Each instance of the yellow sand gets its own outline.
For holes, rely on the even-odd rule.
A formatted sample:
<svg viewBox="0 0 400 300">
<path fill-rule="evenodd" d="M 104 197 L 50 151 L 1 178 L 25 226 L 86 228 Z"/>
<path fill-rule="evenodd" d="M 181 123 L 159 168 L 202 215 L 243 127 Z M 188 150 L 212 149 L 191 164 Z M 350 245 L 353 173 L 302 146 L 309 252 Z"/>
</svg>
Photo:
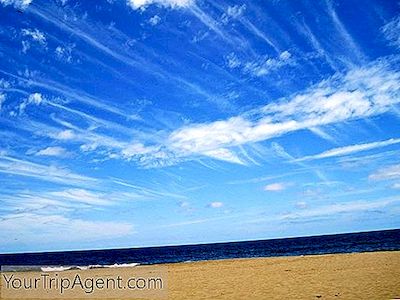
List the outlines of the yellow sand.
<svg viewBox="0 0 400 300">
<path fill-rule="evenodd" d="M 309 256 L 229 260 L 170 265 L 169 292 L 170 299 L 385 299 L 400 298 L 400 251 L 394 252 L 383 252 Z"/>
<path fill-rule="evenodd" d="M 168 299 L 282 299 L 391 299 L 400 298 L 400 250 L 391 252 L 381 252 L 308 256 L 225 260 L 187 263 L 170 264 L 164 265 L 168 272 Z M 96 269 L 84 271 L 78 271 L 87 276 L 101 276 L 103 272 L 118 274 L 130 273 L 129 269 L 123 268 L 119 269 Z"/>
</svg>

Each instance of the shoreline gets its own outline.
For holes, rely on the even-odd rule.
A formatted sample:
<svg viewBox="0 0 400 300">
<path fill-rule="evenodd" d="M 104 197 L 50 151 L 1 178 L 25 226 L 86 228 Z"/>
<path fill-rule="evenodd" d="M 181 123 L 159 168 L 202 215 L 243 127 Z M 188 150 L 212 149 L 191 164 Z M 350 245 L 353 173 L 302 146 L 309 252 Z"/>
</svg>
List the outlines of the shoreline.
<svg viewBox="0 0 400 300">
<path fill-rule="evenodd" d="M 379 250 L 356 252 L 348 252 L 328 253 L 316 254 L 294 255 L 287 255 L 271 256 L 249 257 L 228 258 L 216 259 L 200 260 L 188 261 L 174 262 L 166 263 L 144 264 L 138 264 L 137 267 L 142 266 L 160 266 L 182 264 L 192 264 L 208 262 L 220 262 L 233 261 L 252 260 L 256 260 L 261 259 L 259 260 L 270 259 L 291 258 L 314 257 L 334 256 L 347 255 L 363 254 L 374 253 L 384 253 L 399 252 L 400 255 L 400 248 L 395 250 Z"/>
<path fill-rule="evenodd" d="M 326 253 L 309 254 L 301 255 L 282 255 L 270 256 L 248 257 L 224 258 L 210 259 L 198 260 L 180 261 L 176 262 L 154 263 L 142 263 L 130 262 L 118 264 L 108 265 L 100 265 L 102 264 L 94 265 L 53 265 L 49 264 L 41 266 L 33 265 L 26 265 L 26 267 L 59 267 L 70 267 L 70 269 L 60 270 L 33 270 L 11 271 L 14 272 L 55 272 L 78 271 L 83 271 L 101 269 L 127 269 L 140 267 L 163 266 L 172 266 L 180 264 L 193 264 L 209 262 L 221 262 L 255 260 L 290 258 L 315 257 L 333 256 L 348 255 L 360 254 L 377 253 L 384 253 L 399 252 L 400 254 L 400 249 L 396 249 L 394 250 L 376 250 L 356 252 L 348 252 Z M 8 269 L 6 272 L 10 272 Z"/>
</svg>

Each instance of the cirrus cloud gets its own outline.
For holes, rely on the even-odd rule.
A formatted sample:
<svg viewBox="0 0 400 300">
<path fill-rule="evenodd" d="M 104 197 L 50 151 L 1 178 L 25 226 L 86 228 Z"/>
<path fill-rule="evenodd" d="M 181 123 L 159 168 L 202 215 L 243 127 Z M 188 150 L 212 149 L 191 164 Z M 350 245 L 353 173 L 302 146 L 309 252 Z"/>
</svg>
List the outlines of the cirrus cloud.
<svg viewBox="0 0 400 300">
<path fill-rule="evenodd" d="M 128 5 L 134 9 L 143 9 L 150 5 L 154 4 L 165 7 L 170 8 L 182 8 L 190 6 L 194 1 L 192 0 L 128 0 Z"/>
<path fill-rule="evenodd" d="M 285 189 L 286 189 L 287 185 L 283 183 L 271 183 L 273 184 L 269 184 L 264 187 L 265 192 L 266 191 L 270 191 L 274 192 L 281 191 Z"/>
<path fill-rule="evenodd" d="M 212 202 L 208 204 L 208 207 L 213 208 L 221 208 L 223 206 L 223 202 L 215 201 L 217 202 Z"/>
<path fill-rule="evenodd" d="M 65 149 L 61 147 L 56 146 L 54 147 L 48 147 L 38 151 L 35 155 L 40 156 L 55 156 L 62 157 L 68 155 L 68 153 Z"/>
<path fill-rule="evenodd" d="M 15 8 L 24 9 L 26 8 L 31 4 L 32 0 L 0 0 L 0 3 L 4 6 L 13 5 Z"/>
</svg>

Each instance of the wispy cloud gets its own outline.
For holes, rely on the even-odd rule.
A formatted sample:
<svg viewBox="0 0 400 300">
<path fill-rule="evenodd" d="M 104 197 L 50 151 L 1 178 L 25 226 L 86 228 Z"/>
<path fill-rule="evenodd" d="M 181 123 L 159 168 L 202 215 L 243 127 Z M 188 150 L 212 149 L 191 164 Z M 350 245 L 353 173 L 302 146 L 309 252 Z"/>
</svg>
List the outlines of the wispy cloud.
<svg viewBox="0 0 400 300">
<path fill-rule="evenodd" d="M 6 95 L 2 93 L 0 93 L 0 112 L 2 110 L 2 106 L 6 99 Z"/>
<path fill-rule="evenodd" d="M 326 0 L 327 6 L 327 11 L 330 16 L 333 23 L 337 31 L 341 36 L 344 42 L 342 45 L 343 46 L 349 49 L 350 53 L 360 62 L 364 61 L 365 57 L 362 51 L 351 35 L 346 28 L 340 19 L 334 7 L 333 2 L 328 0 L 327 2 Z"/>
<path fill-rule="evenodd" d="M 213 208 L 220 208 L 224 205 L 223 202 L 215 201 L 216 202 L 212 202 L 208 204 L 208 207 Z"/>
<path fill-rule="evenodd" d="M 281 215 L 280 218 L 283 220 L 302 219 L 332 215 L 355 212 L 360 212 L 365 211 L 374 210 L 385 207 L 391 204 L 399 202 L 399 199 L 388 199 L 390 200 L 370 201 L 356 201 L 344 203 L 333 204 L 319 207 L 311 209 L 306 209 L 296 212 Z"/>
<path fill-rule="evenodd" d="M 226 11 L 221 17 L 221 21 L 225 24 L 227 24 L 228 23 L 230 19 L 234 19 L 238 18 L 242 16 L 246 9 L 246 5 L 244 4 L 240 5 L 236 5 L 230 6 L 226 9 Z"/>
<path fill-rule="evenodd" d="M 370 150 L 383 147 L 400 143 L 400 139 L 390 139 L 388 140 L 375 142 L 360 144 L 358 144 L 331 149 L 321 153 L 309 156 L 307 156 L 294 160 L 296 161 L 300 161 L 313 160 L 327 158 L 342 156 Z"/>
<path fill-rule="evenodd" d="M 83 203 L 91 205 L 109 205 L 112 203 L 110 195 L 103 194 L 97 193 L 83 189 L 68 189 L 66 190 L 50 192 L 49 191 L 48 196 L 52 198 L 60 199 L 65 202 L 65 201 L 69 201 Z"/>
<path fill-rule="evenodd" d="M 90 151 L 103 146 L 110 150 L 109 157 L 135 161 L 143 166 L 150 167 L 168 166 L 184 160 L 203 156 L 239 164 L 246 164 L 253 161 L 237 148 L 242 146 L 274 138 L 290 132 L 306 129 L 313 130 L 331 124 L 366 118 L 391 111 L 399 102 L 400 89 L 398 83 L 400 79 L 400 74 L 389 67 L 392 60 L 375 62 L 367 67 L 353 69 L 344 75 L 338 74 L 310 88 L 304 92 L 247 112 L 247 113 L 224 120 L 209 123 L 193 124 L 176 129 L 156 143 L 118 141 L 110 137 L 83 130 L 78 131 L 69 129 L 57 133 L 60 138 L 79 140 L 86 143 L 81 150 Z M 398 143 L 398 138 L 385 141 L 349 146 L 335 149 L 310 157 L 299 159 L 306 160 L 345 155 Z"/>
<path fill-rule="evenodd" d="M 204 156 L 205 155 L 212 158 L 233 163 L 242 164 L 246 164 L 244 160 L 240 158 L 233 152 L 232 151 L 225 148 L 220 148 L 216 149 L 210 150 L 204 152 Z"/>
<path fill-rule="evenodd" d="M 398 48 L 400 48 L 400 16 L 398 16 L 392 20 L 388 23 L 386 24 L 382 27 L 382 31 L 387 40 L 394 46 Z"/>
<path fill-rule="evenodd" d="M 116 107 L 109 104 L 97 98 L 92 96 L 81 90 L 74 89 L 70 87 L 59 82 L 54 81 L 50 79 L 45 79 L 41 78 L 36 73 L 35 78 L 26 78 L 22 76 L 13 74 L 5 71 L 0 70 L 0 72 L 17 80 L 25 85 L 34 86 L 41 89 L 45 89 L 50 92 L 63 96 L 67 99 L 71 99 L 76 101 L 82 103 L 122 116 L 128 119 L 128 115 L 124 112 Z"/>
<path fill-rule="evenodd" d="M 103 209 L 103 207 L 116 207 L 129 201 L 138 200 L 142 200 L 148 197 L 148 196 L 135 192 L 128 192 L 117 190 L 110 188 L 107 192 L 99 190 L 87 189 L 77 187 L 69 188 L 58 186 L 57 189 L 52 188 L 48 190 L 42 188 L 39 190 L 16 190 L 11 193 L 6 193 L 2 195 L 3 207 L 13 213 L 27 212 L 54 213 L 66 215 L 71 212 L 78 210 L 82 211 L 86 210 Z M 106 180 L 103 184 L 107 184 Z"/>
<path fill-rule="evenodd" d="M 29 29 L 22 29 L 21 32 L 23 36 L 25 36 L 29 37 L 33 40 L 43 45 L 47 44 L 46 43 L 46 38 L 44 33 L 37 29 L 31 29 L 27 28 Z"/>
<path fill-rule="evenodd" d="M 390 70 L 388 62 L 376 62 L 368 67 L 354 69 L 343 76 L 337 75 L 309 89 L 305 92 L 279 102 L 266 105 L 260 109 L 252 111 L 245 115 L 233 117 L 227 120 L 203 124 L 196 124 L 184 127 L 172 132 L 167 141 L 169 147 L 175 151 L 184 155 L 197 154 L 207 155 L 206 152 L 222 148 L 230 149 L 230 147 L 266 140 L 294 131 L 337 123 L 355 119 L 366 118 L 387 112 L 400 102 L 399 98 L 400 90 L 398 83 L 400 76 L 398 72 Z M 255 120 L 251 120 L 249 116 L 256 116 Z"/>
<path fill-rule="evenodd" d="M 248 73 L 254 76 L 260 77 L 261 76 L 265 76 L 272 72 L 277 70 L 285 66 L 286 67 L 295 64 L 295 60 L 292 58 L 292 54 L 287 51 L 283 51 L 277 58 L 271 57 L 261 57 L 258 61 L 246 62 L 243 66 L 243 72 Z"/>
<path fill-rule="evenodd" d="M 68 63 L 72 63 L 73 61 L 73 50 L 75 46 L 74 44 L 69 44 L 71 45 L 63 46 L 57 46 L 54 52 L 56 56 L 60 61 L 64 61 Z"/>
<path fill-rule="evenodd" d="M 353 214 L 374 211 L 385 209 L 391 205 L 399 204 L 400 200 L 397 196 L 392 198 L 389 198 L 372 201 L 367 201 L 363 200 L 338 203 L 309 208 L 305 202 L 298 202 L 296 206 L 298 210 L 288 213 L 271 215 L 261 218 L 253 218 L 243 223 L 283 222 L 301 221 L 330 216 L 339 216 L 343 214 Z"/>
<path fill-rule="evenodd" d="M 398 183 L 394 183 L 391 187 L 391 188 L 396 189 L 400 189 L 400 182 Z"/>
<path fill-rule="evenodd" d="M 19 106 L 19 113 L 21 114 L 25 112 L 26 107 L 32 104 L 35 105 L 39 105 L 43 103 L 44 99 L 44 97 L 39 93 L 32 93 L 34 94 L 30 94 L 28 98 L 24 99 L 24 100 Z"/>
<path fill-rule="evenodd" d="M 307 202 L 303 201 L 300 201 L 295 204 L 296 208 L 301 209 L 306 209 L 308 206 Z"/>
<path fill-rule="evenodd" d="M 155 15 L 149 19 L 149 24 L 152 24 L 150 25 L 155 26 L 160 23 L 161 19 L 158 15 Z"/>
<path fill-rule="evenodd" d="M 337 142 L 335 138 L 330 134 L 324 130 L 318 127 L 312 127 L 308 129 L 318 136 L 333 143 L 337 144 Z"/>
<path fill-rule="evenodd" d="M 169 8 L 182 8 L 187 7 L 192 4 L 195 0 L 127 0 L 128 4 L 134 9 L 141 9 L 145 8 L 150 5 L 154 4 Z"/>
<path fill-rule="evenodd" d="M 273 183 L 266 185 L 264 188 L 265 191 L 269 191 L 276 192 L 281 191 L 286 189 L 287 185 L 288 184 L 282 183 Z"/>
<path fill-rule="evenodd" d="M 148 197 L 158 197 L 160 196 L 164 198 L 169 198 L 186 199 L 187 197 L 183 195 L 162 190 L 158 190 L 147 187 L 142 186 L 128 182 L 122 180 L 117 178 L 111 178 L 112 182 L 121 186 L 127 187 L 134 190 L 134 191 L 140 195 L 142 195 Z"/>
<path fill-rule="evenodd" d="M 18 244 L 20 240 L 25 244 L 33 244 L 42 245 L 40 249 L 43 251 L 51 249 L 54 249 L 54 245 L 65 245 L 60 248 L 67 248 L 71 249 L 71 247 L 66 247 L 69 243 L 73 243 L 85 241 L 90 242 L 97 241 L 101 241 L 105 239 L 113 239 L 130 235 L 134 233 L 134 226 L 126 222 L 96 221 L 67 217 L 55 214 L 51 214 L 17 213 L 18 214 L 6 215 L 0 219 L 0 225 L 2 228 L 0 235 L 0 239 L 8 240 L 8 245 L 13 243 Z M 2 247 L 0 251 L 4 252 L 7 249 Z"/>
<path fill-rule="evenodd" d="M 231 69 L 238 69 L 245 74 L 249 74 L 258 77 L 265 76 L 272 72 L 276 71 L 280 68 L 290 66 L 295 64 L 295 59 L 292 58 L 292 54 L 288 51 L 284 51 L 276 57 L 265 56 L 261 56 L 251 61 L 244 61 L 238 58 L 233 52 L 226 56 L 227 66 Z"/>
<path fill-rule="evenodd" d="M 0 3 L 5 6 L 12 5 L 17 8 L 24 9 L 29 6 L 32 1 L 33 0 L 0 0 Z"/>
<path fill-rule="evenodd" d="M 74 139 L 75 135 L 75 134 L 72 130 L 68 129 L 60 131 L 54 136 L 54 138 L 62 140 L 69 140 Z"/>
<path fill-rule="evenodd" d="M 211 103 L 218 106 L 225 106 L 225 101 L 203 86 L 185 77 L 180 76 L 173 72 L 166 66 L 157 62 L 158 58 L 152 49 L 147 47 L 143 44 L 140 45 L 141 51 L 133 51 L 130 45 L 133 40 L 131 36 L 127 35 L 121 31 L 110 27 L 106 28 L 81 15 L 77 15 L 75 11 L 67 7 L 60 8 L 54 5 L 48 5 L 50 6 L 30 7 L 30 13 L 42 19 L 90 46 L 94 49 L 118 62 L 128 66 L 138 72 L 143 73 L 158 81 L 160 80 L 167 84 L 173 82 L 176 88 L 198 94 Z M 129 114 L 125 111 L 112 104 L 112 100 L 107 102 L 102 99 L 96 99 L 81 90 L 75 92 L 71 86 L 60 84 L 49 79 L 45 81 L 41 80 L 35 80 L 29 83 L 38 86 L 74 99 L 99 108 L 118 114 L 122 117 L 129 118 Z M 120 75 L 121 79 L 127 80 L 138 88 L 137 82 L 130 80 L 117 69 L 113 68 L 96 58 L 96 65 L 101 65 Z M 139 2 L 137 4 L 141 6 L 153 3 L 152 1 Z M 196 5 L 189 5 L 190 9 Z"/>
<path fill-rule="evenodd" d="M 94 178 L 82 175 L 77 174 L 65 168 L 61 168 L 56 166 L 46 165 L 41 164 L 28 161 L 4 155 L 0 155 L 0 173 L 3 173 L 29 177 L 50 182 L 55 182 L 68 185 L 91 185 L 95 184 L 97 180 Z"/>
<path fill-rule="evenodd" d="M 65 149 L 61 147 L 57 146 L 53 147 L 49 147 L 42 149 L 35 153 L 35 155 L 42 156 L 49 156 L 64 157 L 69 155 L 69 152 Z"/>
<path fill-rule="evenodd" d="M 369 179 L 374 180 L 386 180 L 398 178 L 400 177 L 400 164 L 396 165 L 394 165 L 386 167 L 384 167 L 371 174 L 369 177 Z"/>
</svg>

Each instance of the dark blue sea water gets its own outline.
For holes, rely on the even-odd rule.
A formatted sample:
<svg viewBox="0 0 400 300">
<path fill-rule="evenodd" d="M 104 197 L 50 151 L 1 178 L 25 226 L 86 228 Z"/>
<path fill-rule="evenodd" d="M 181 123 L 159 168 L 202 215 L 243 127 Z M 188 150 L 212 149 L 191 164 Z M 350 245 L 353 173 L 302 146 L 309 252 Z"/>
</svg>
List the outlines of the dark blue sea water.
<svg viewBox="0 0 400 300">
<path fill-rule="evenodd" d="M 0 265 L 75 265 L 79 266 L 96 265 L 108 265 L 130 263 L 151 264 L 220 259 L 262 257 L 308 255 L 318 254 L 359 252 L 400 250 L 400 229 L 391 230 L 331 235 L 291 238 L 210 244 L 139 248 L 106 250 L 78 251 L 14 254 L 0 254 Z"/>
</svg>

